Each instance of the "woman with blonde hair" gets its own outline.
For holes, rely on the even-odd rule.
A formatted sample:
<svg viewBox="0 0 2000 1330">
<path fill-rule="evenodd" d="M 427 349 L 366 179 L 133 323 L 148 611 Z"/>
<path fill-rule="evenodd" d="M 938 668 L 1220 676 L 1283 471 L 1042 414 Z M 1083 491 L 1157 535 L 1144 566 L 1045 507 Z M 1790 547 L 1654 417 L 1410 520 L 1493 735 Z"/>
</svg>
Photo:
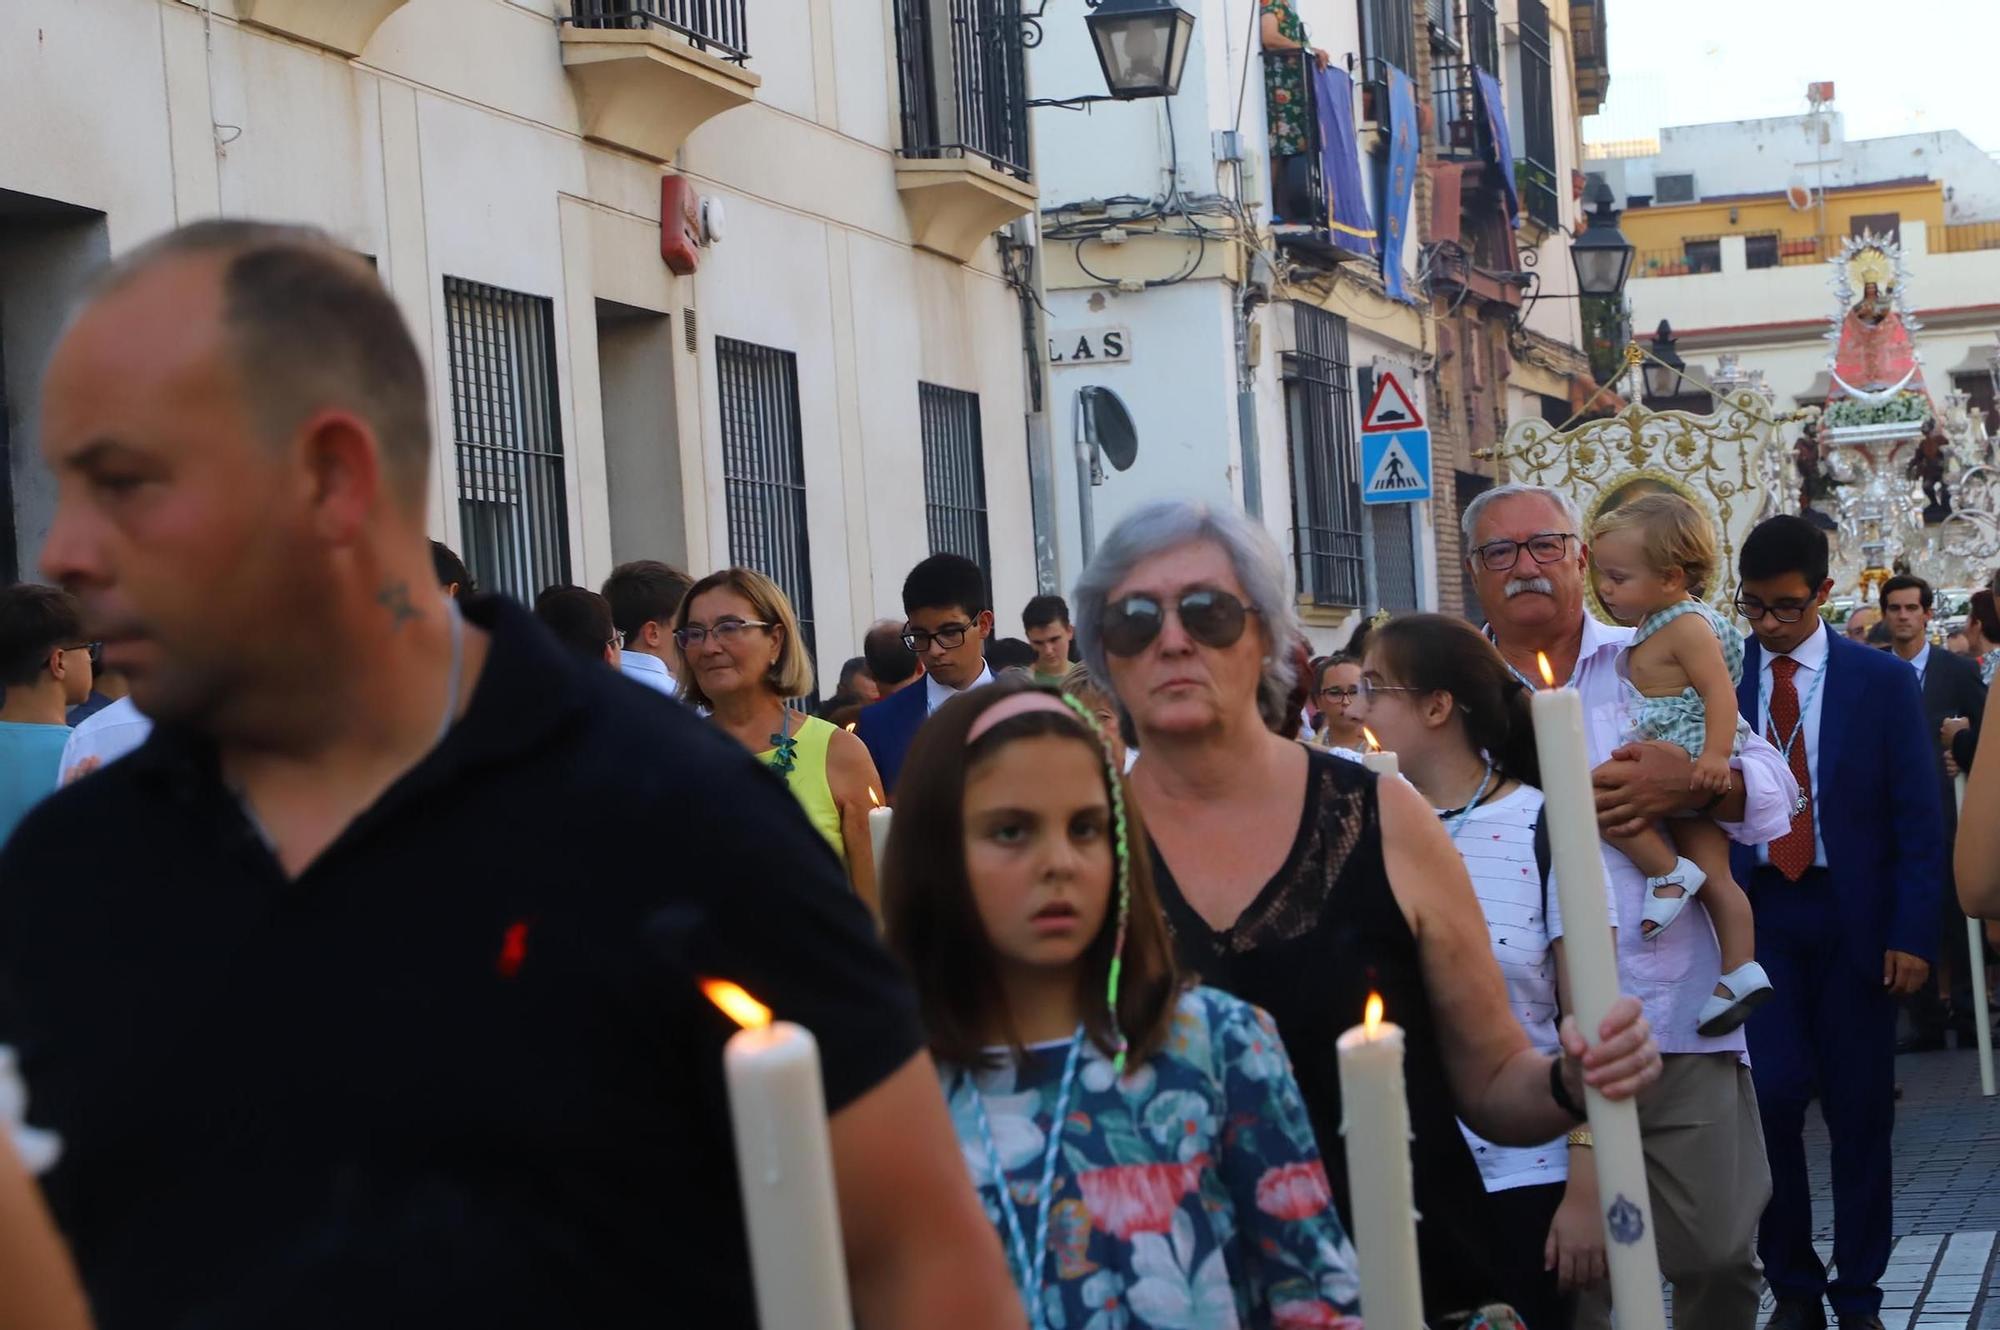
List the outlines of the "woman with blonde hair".
<svg viewBox="0 0 2000 1330">
<path fill-rule="evenodd" d="M 680 683 L 681 699 L 710 711 L 712 720 L 784 779 L 811 822 L 840 858 L 856 894 L 875 907 L 875 870 L 866 818 L 882 782 L 864 745 L 854 735 L 787 705 L 813 692 L 814 667 L 799 633 L 796 615 L 783 591 L 765 575 L 748 568 L 727 568 L 702 579 L 690 589 L 677 612 L 674 634 L 685 664 Z"/>
</svg>

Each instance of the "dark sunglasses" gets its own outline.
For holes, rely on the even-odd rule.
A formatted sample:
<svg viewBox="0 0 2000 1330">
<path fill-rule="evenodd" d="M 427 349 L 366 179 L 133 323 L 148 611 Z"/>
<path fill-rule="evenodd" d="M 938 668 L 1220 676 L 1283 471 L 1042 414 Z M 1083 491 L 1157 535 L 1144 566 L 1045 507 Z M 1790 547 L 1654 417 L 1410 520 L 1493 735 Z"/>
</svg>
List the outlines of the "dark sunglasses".
<svg viewBox="0 0 2000 1330">
<path fill-rule="evenodd" d="M 1214 588 L 1194 588 L 1183 593 L 1171 608 L 1190 637 L 1202 645 L 1222 650 L 1234 645 L 1243 635 L 1248 615 L 1256 612 L 1233 594 Z M 1137 656 L 1161 634 L 1169 608 L 1158 598 L 1144 593 L 1123 597 L 1107 607 L 1101 629 L 1104 646 L 1109 653 L 1123 657 Z"/>
</svg>

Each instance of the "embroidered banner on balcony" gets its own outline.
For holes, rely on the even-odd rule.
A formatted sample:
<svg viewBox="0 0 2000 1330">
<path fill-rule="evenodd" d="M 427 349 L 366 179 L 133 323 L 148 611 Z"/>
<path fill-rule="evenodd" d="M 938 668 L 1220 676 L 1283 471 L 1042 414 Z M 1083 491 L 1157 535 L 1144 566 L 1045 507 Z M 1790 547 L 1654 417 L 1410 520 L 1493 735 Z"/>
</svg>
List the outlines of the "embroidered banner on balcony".
<svg viewBox="0 0 2000 1330">
<path fill-rule="evenodd" d="M 1376 256 L 1377 231 L 1372 223 L 1362 189 L 1356 132 L 1353 117 L 1353 87 L 1349 75 L 1340 67 L 1329 67 L 1313 73 L 1315 108 L 1321 146 L 1322 175 L 1328 199 L 1327 221 L 1334 243 L 1346 251 L 1363 258 Z"/>
<path fill-rule="evenodd" d="M 1510 223 L 1518 227 L 1520 216 L 1520 203 L 1513 167 L 1513 157 L 1505 104 L 1495 75 L 1485 70 L 1477 68 L 1474 72 L 1475 87 L 1481 115 L 1485 118 L 1489 131 L 1485 139 L 1490 152 L 1489 162 L 1498 168 Z"/>
<path fill-rule="evenodd" d="M 1420 142 L 1413 81 L 1401 70 L 1390 65 L 1387 69 L 1388 106 L 1385 128 L 1388 144 L 1380 191 L 1381 215 L 1378 221 L 1382 275 L 1385 288 L 1390 297 L 1405 303 L 1415 303 L 1407 288 L 1402 262 L 1403 245 L 1410 219 Z"/>
</svg>

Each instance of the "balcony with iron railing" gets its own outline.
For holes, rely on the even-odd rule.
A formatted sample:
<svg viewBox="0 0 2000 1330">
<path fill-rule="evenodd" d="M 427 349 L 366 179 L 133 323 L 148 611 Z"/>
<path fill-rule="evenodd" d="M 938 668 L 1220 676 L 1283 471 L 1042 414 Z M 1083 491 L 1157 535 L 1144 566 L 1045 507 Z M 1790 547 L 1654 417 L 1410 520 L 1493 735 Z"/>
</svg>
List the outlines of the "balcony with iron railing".
<svg viewBox="0 0 2000 1330">
<path fill-rule="evenodd" d="M 1480 104 L 1474 80 L 1477 67 L 1469 62 L 1434 62 L 1431 66 L 1431 96 L 1433 115 L 1433 133 L 1439 158 L 1454 161 L 1476 161 L 1482 154 L 1487 135 L 1480 112 Z"/>
<path fill-rule="evenodd" d="M 901 132 L 897 180 L 917 245 L 968 262 L 993 230 L 1037 207 L 1029 150 L 1025 56 L 1020 0 L 894 0 Z"/>
<path fill-rule="evenodd" d="M 692 130 L 715 116 L 753 100 L 761 79 L 749 70 L 748 0 L 574 0 L 573 13 L 558 21 L 563 61 L 578 99 L 585 136 L 660 161 L 671 161 Z"/>
</svg>

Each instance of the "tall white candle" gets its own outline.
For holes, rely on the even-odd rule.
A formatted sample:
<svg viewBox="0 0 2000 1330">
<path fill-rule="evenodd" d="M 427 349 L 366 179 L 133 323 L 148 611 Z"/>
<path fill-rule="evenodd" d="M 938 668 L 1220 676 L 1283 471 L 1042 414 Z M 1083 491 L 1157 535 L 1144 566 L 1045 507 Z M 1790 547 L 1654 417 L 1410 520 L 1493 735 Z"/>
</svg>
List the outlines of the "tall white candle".
<svg viewBox="0 0 2000 1330">
<path fill-rule="evenodd" d="M 1410 1132 L 1404 1070 L 1405 1038 L 1400 1026 L 1382 1021 L 1382 1000 L 1371 994 L 1364 1023 L 1348 1029 L 1336 1040 L 1343 1113 L 1342 1131 L 1348 1174 L 1353 1237 L 1359 1269 L 1362 1313 L 1370 1330 L 1423 1330 L 1424 1322 L 1415 1229 L 1416 1218 L 1410 1155 Z"/>
<path fill-rule="evenodd" d="M 869 812 L 868 823 L 877 889 L 877 899 L 880 900 L 880 890 L 887 845 L 892 828 L 893 813 L 891 808 L 883 805 L 875 790 L 871 787 L 868 793 L 875 806 Z"/>
<path fill-rule="evenodd" d="M 726 1043 L 724 1063 L 759 1326 L 791 1330 L 853 1330 L 817 1046 L 811 1033 L 797 1024 L 771 1021 L 769 1011 L 732 983 L 706 981 L 702 989 L 744 1028 Z"/>
<path fill-rule="evenodd" d="M 1986 973 L 1982 927 L 1979 919 L 1967 918 L 1967 933 L 1972 991 L 1976 996 L 1973 1003 L 1982 1097 L 1994 1097 L 1996 1085 L 1991 1023 L 1987 1002 L 1982 999 L 1986 989 Z M 1968 778 L 1961 772 L 1956 778 L 1956 801 L 1961 820 Z"/>
<path fill-rule="evenodd" d="M 1564 947 L 1574 1015 L 1586 1038 L 1592 1040 L 1619 993 L 1614 941 L 1606 905 L 1606 884 L 1580 693 L 1566 687 L 1537 692 L 1531 705 L 1564 932 Z M 1619 1330 L 1664 1330 L 1665 1320 L 1655 1235 L 1636 1107 L 1631 1100 L 1613 1102 L 1586 1086 L 1586 1100 L 1607 1243 L 1613 1303 Z"/>
<path fill-rule="evenodd" d="M 1382 750 L 1378 741 L 1371 731 L 1363 726 L 1363 731 L 1369 747 L 1363 754 L 1362 763 L 1364 768 L 1379 775 L 1399 775 L 1399 764 L 1396 752 Z"/>
</svg>

